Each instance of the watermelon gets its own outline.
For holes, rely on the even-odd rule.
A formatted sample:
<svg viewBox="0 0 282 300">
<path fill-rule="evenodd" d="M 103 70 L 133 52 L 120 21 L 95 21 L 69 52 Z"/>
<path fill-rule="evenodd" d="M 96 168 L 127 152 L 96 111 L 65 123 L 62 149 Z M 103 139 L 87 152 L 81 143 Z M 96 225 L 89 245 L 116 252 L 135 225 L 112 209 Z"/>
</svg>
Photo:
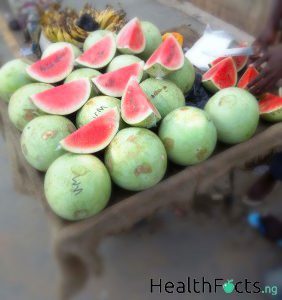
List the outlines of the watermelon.
<svg viewBox="0 0 282 300">
<path fill-rule="evenodd" d="M 30 77 L 38 81 L 46 83 L 55 83 L 60 81 L 66 78 L 70 74 L 73 69 L 74 65 L 74 52 L 71 46 L 66 45 L 66 46 L 58 50 L 27 67 L 26 70 Z"/>
<path fill-rule="evenodd" d="M 40 116 L 32 120 L 25 126 L 21 136 L 21 147 L 23 155 L 29 164 L 34 168 L 40 171 L 46 171 L 55 160 L 66 152 L 60 146 L 60 141 L 76 130 L 75 126 L 70 120 L 65 117 L 61 116 L 47 115 L 43 115 L 45 116 Z"/>
<path fill-rule="evenodd" d="M 138 57 L 133 55 L 123 54 L 124 55 L 119 55 L 114 58 L 110 63 L 107 68 L 107 72 L 111 72 L 121 68 L 132 64 L 137 63 L 143 61 Z"/>
<path fill-rule="evenodd" d="M 155 126 L 157 122 L 161 119 L 161 115 L 155 107 L 150 101 L 139 85 L 138 81 L 132 77 L 129 82 L 127 86 L 121 102 L 121 115 L 124 121 L 128 124 L 133 126 L 149 128 Z"/>
<path fill-rule="evenodd" d="M 70 152 L 80 154 L 85 154 L 94 153 L 104 149 L 108 146 L 118 131 L 119 128 L 120 116 L 119 112 L 117 108 L 111 108 L 103 114 L 84 126 L 80 128 L 60 142 L 64 149 Z"/>
<path fill-rule="evenodd" d="M 251 65 L 250 65 L 240 79 L 237 85 L 240 88 L 247 89 L 248 84 L 256 78 L 259 74 L 259 73 L 255 67 Z"/>
<path fill-rule="evenodd" d="M 233 59 L 236 66 L 237 72 L 241 71 L 246 65 L 249 57 L 247 56 L 233 56 L 232 59 Z M 218 57 L 212 62 L 210 64 L 211 67 L 215 66 L 215 65 L 227 57 Z M 239 47 L 246 47 L 247 45 L 247 43 L 241 43 L 240 42 Z"/>
<path fill-rule="evenodd" d="M 265 93 L 267 94 L 264 94 L 259 102 L 259 106 L 260 114 L 261 118 L 267 120 L 265 121 L 274 122 L 281 122 L 282 120 L 282 97 L 269 93 Z"/>
<path fill-rule="evenodd" d="M 153 24 L 150 22 L 146 21 L 142 21 L 141 24 L 143 33 L 145 37 L 146 43 L 146 45 L 144 51 L 140 54 L 139 55 L 143 60 L 147 60 L 160 45 L 162 42 L 162 36 L 159 29 Z"/>
<path fill-rule="evenodd" d="M 97 76 L 101 74 L 99 71 L 89 68 L 81 68 L 74 70 L 65 80 L 64 82 L 66 83 L 83 78 L 87 78 L 90 79 Z"/>
<path fill-rule="evenodd" d="M 195 80 L 195 70 L 193 66 L 189 60 L 185 57 L 184 62 L 184 64 L 182 68 L 176 71 L 170 73 L 166 76 L 163 79 L 168 80 L 176 84 L 182 91 L 185 95 L 191 90 L 194 84 Z"/>
<path fill-rule="evenodd" d="M 198 108 L 186 106 L 177 109 L 173 111 L 164 118 L 159 129 L 159 136 L 165 146 L 169 159 L 175 163 L 183 166 L 194 165 L 206 160 L 210 157 L 216 147 L 217 137 L 217 132 L 213 123 L 205 112 Z"/>
<path fill-rule="evenodd" d="M 144 91 L 148 98 L 153 104 L 156 108 L 160 114 L 162 118 L 163 118 L 172 111 L 180 107 L 185 106 L 185 98 L 182 92 L 178 86 L 172 82 L 167 80 L 162 80 L 153 78 L 149 78 L 141 83 L 140 85 L 143 91 Z"/>
<path fill-rule="evenodd" d="M 44 184 L 44 189 L 47 201 L 53 212 L 62 218 L 71 221 L 76 221 L 85 219 L 95 215 L 102 211 L 106 207 L 111 195 L 111 180 L 108 172 L 104 164 L 99 159 L 92 155 L 79 155 L 67 153 L 54 161 L 48 170 L 45 177 Z"/>
<path fill-rule="evenodd" d="M 234 62 L 232 58 L 228 57 L 223 60 L 211 68 L 204 74 L 203 73 L 202 82 L 205 88 L 212 92 L 217 92 L 217 91 L 228 87 L 232 87 L 236 85 L 237 81 L 237 70 Z"/>
<path fill-rule="evenodd" d="M 30 65 L 25 60 L 19 59 L 14 59 L 4 64 L 0 69 L 0 100 L 2 100 L 8 103 L 11 97 L 16 90 L 30 83 L 34 82 L 34 80 L 27 75 L 26 68 Z"/>
<path fill-rule="evenodd" d="M 52 43 L 46 48 L 42 54 L 41 58 L 44 58 L 65 47 L 66 46 L 71 46 L 74 53 L 75 58 L 76 58 L 82 54 L 81 50 L 76 46 L 72 44 L 65 42 L 55 42 L 57 43 Z"/>
<path fill-rule="evenodd" d="M 138 18 L 134 18 L 125 25 L 120 31 L 117 37 L 117 47 L 120 52 L 126 54 L 137 54 L 141 53 L 145 50 L 146 42 L 144 34 L 142 28 L 141 23 Z"/>
<path fill-rule="evenodd" d="M 157 49 L 148 60 L 145 65 L 144 69 L 147 73 L 153 77 L 163 77 L 170 73 L 170 72 L 178 70 L 182 68 L 184 64 L 184 54 L 182 49 L 175 37 L 171 34 Z"/>
<path fill-rule="evenodd" d="M 140 82 L 143 75 L 143 69 L 144 63 L 140 61 L 139 63 L 135 63 L 117 70 L 100 75 L 93 79 L 92 79 L 97 88 L 104 94 L 108 96 L 116 97 L 120 97 L 122 96 L 130 78 L 133 76 Z"/>
<path fill-rule="evenodd" d="M 237 71 L 238 72 L 242 70 L 246 65 L 248 60 L 248 56 L 233 56 L 232 58 L 235 64 Z M 215 66 L 217 64 L 226 58 L 227 57 L 219 57 L 212 62 L 210 64 L 211 67 Z"/>
<path fill-rule="evenodd" d="M 75 70 L 65 79 L 64 83 L 66 83 L 83 78 L 88 78 L 89 80 L 101 74 L 100 72 L 94 69 L 88 68 L 80 68 Z M 91 82 L 91 97 L 97 96 L 99 93 L 99 92 L 94 85 L 92 81 Z"/>
<path fill-rule="evenodd" d="M 87 51 L 92 45 L 96 43 L 100 40 L 107 35 L 112 34 L 112 32 L 108 30 L 97 30 L 95 31 L 90 33 L 86 39 L 83 45 L 83 51 Z"/>
<path fill-rule="evenodd" d="M 41 115 L 45 115 L 45 113 L 38 109 L 32 102 L 30 98 L 31 95 L 53 88 L 53 86 L 48 84 L 40 83 L 32 83 L 24 86 L 18 89 L 12 96 L 9 103 L 8 111 L 9 117 L 11 121 L 15 126 L 18 130 L 22 131 L 27 124 L 32 120 L 37 117 Z"/>
<path fill-rule="evenodd" d="M 130 65 L 134 63 L 137 63 L 143 61 L 138 57 L 134 55 L 124 54 L 123 55 L 119 55 L 114 58 L 107 67 L 107 72 L 111 72 L 126 66 Z M 148 78 L 148 74 L 144 72 L 143 71 L 143 76 L 141 81 L 143 81 Z"/>
<path fill-rule="evenodd" d="M 246 90 L 235 87 L 230 87 L 219 91 L 209 99 L 204 109 L 208 113 L 209 117 L 213 122 L 217 130 L 218 140 L 227 144 L 237 144 L 248 140 L 255 134 L 259 121 L 259 107 L 256 98 Z"/>
<path fill-rule="evenodd" d="M 89 79 L 83 78 L 78 80 L 72 81 L 45 91 L 36 94 L 31 96 L 31 98 L 36 107 L 45 112 L 49 114 L 62 115 L 67 115 L 72 113 L 76 111 L 82 107 L 90 97 L 91 89 L 91 85 Z"/>
<path fill-rule="evenodd" d="M 116 44 L 114 35 L 111 32 L 103 37 L 95 43 L 81 55 L 76 59 L 76 62 L 81 65 L 84 66 L 95 69 L 100 69 L 108 65 L 115 55 L 116 51 Z"/>
<path fill-rule="evenodd" d="M 152 187 L 161 181 L 166 172 L 167 166 L 167 156 L 165 148 L 163 144 L 156 134 L 147 129 L 143 128 L 130 127 L 119 131 L 110 144 L 105 153 L 105 163 L 112 179 L 118 186 L 130 191 L 141 191 Z"/>
<path fill-rule="evenodd" d="M 114 98 L 115 97 L 103 96 L 96 96 L 98 97 L 94 97 L 87 101 L 85 105 L 79 110 L 76 116 L 76 124 L 78 128 L 79 128 L 89 123 L 94 119 L 95 119 L 104 113 L 109 109 L 115 107 L 120 111 L 121 102 L 120 99 Z M 123 127 L 124 123 L 121 118 L 121 127 Z"/>
</svg>

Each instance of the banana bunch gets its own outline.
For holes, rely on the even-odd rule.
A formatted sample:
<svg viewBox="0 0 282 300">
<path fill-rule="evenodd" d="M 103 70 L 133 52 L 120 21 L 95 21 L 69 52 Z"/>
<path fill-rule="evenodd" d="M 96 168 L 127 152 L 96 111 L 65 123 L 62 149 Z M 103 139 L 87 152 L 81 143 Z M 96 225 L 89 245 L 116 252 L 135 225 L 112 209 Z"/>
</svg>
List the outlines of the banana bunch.
<svg viewBox="0 0 282 300">
<path fill-rule="evenodd" d="M 116 10 L 112 7 L 107 5 L 106 9 L 100 11 L 96 10 L 89 5 L 86 5 L 82 11 L 81 10 L 80 16 L 85 13 L 91 15 L 94 20 L 99 24 L 100 29 L 108 30 L 113 31 L 118 31 L 125 24 L 125 20 L 126 14 L 123 10 Z"/>
<path fill-rule="evenodd" d="M 88 4 L 78 13 L 74 10 L 68 8 L 62 9 L 60 5 L 54 4 L 49 7 L 48 9 L 41 12 L 41 18 L 40 22 L 43 32 L 48 39 L 53 42 L 63 41 L 71 43 L 75 45 L 80 46 L 88 36 L 89 32 L 83 29 L 79 22 L 86 14 L 92 23 L 93 21 L 100 29 L 104 29 L 112 31 L 118 31 L 125 23 L 125 12 L 121 10 L 117 11 L 109 6 L 105 9 L 101 11 L 98 11 Z"/>
<path fill-rule="evenodd" d="M 68 8 L 62 10 L 60 6 L 56 5 L 57 6 L 52 6 L 48 9 L 42 12 L 40 21 L 42 29 L 45 35 L 50 41 L 55 42 L 63 41 L 71 43 L 75 45 L 80 46 L 84 41 L 89 34 L 81 28 L 76 25 L 76 22 L 79 16 L 76 11 Z"/>
</svg>

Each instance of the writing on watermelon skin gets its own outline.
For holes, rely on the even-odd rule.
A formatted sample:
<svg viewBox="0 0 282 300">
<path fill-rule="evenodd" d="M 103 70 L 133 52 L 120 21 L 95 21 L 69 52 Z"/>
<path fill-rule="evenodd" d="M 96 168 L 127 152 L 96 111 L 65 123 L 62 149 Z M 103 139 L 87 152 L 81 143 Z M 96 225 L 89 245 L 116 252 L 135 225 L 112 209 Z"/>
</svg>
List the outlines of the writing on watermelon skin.
<svg viewBox="0 0 282 300">
<path fill-rule="evenodd" d="M 83 187 L 82 189 L 81 183 L 78 178 L 81 176 L 76 176 L 72 178 L 72 191 L 75 195 L 76 196 L 77 196 L 83 192 Z"/>
<path fill-rule="evenodd" d="M 97 110 L 94 114 L 94 118 L 97 118 L 100 114 L 102 112 L 106 110 L 107 109 L 109 108 L 107 106 L 103 106 L 103 104 L 101 107 L 97 108 Z"/>
</svg>

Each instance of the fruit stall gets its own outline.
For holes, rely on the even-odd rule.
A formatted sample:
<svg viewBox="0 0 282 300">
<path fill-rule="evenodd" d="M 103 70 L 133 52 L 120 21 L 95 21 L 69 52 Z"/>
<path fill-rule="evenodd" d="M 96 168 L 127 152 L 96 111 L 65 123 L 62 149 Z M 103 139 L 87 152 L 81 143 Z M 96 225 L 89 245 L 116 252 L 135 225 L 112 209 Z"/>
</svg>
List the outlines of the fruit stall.
<svg viewBox="0 0 282 300">
<path fill-rule="evenodd" d="M 274 152 L 282 149 L 281 95 L 265 94 L 259 101 L 245 89 L 248 82 L 258 74 L 254 67 L 245 67 L 247 59 L 221 58 L 211 64 L 211 68 L 203 75 L 184 56 L 183 47 L 191 47 L 200 36 L 199 30 L 186 26 L 171 29 L 163 36 L 155 25 L 135 18 L 126 22 L 121 12 L 114 16 L 117 21 L 112 24 L 103 21 L 102 14 L 97 14 L 87 7 L 87 15 L 96 20 L 99 28 L 82 29 L 80 21 L 71 26 L 72 13 L 58 32 L 55 26 L 56 18 L 49 25 L 48 10 L 42 16 L 42 36 L 49 44 L 38 59 L 31 62 L 17 59 L 7 63 L 0 69 L 1 86 L 0 121 L 14 171 L 15 185 L 18 191 L 30 195 L 41 201 L 54 228 L 54 245 L 67 285 L 75 275 L 74 265 L 96 271 L 100 268 L 97 262 L 96 248 L 103 238 L 130 229 L 135 224 L 160 210 L 178 207 L 189 209 L 201 198 L 208 200 L 213 188 L 218 185 L 223 177 L 230 179 L 228 193 L 232 195 L 234 171 L 264 158 Z M 204 104 L 196 99 L 199 92 L 204 92 L 207 98 Z"/>
</svg>

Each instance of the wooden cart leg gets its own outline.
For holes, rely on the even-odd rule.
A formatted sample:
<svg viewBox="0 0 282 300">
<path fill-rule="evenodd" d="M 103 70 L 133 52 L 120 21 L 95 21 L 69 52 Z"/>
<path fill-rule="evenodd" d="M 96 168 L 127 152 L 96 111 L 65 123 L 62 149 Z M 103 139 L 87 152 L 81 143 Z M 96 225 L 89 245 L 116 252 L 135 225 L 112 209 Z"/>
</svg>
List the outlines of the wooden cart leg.
<svg viewBox="0 0 282 300">
<path fill-rule="evenodd" d="M 235 193 L 235 174 L 236 170 L 234 169 L 233 169 L 229 172 L 228 176 L 229 186 L 229 192 L 225 197 L 225 203 L 227 207 L 231 209 L 233 206 L 236 198 Z"/>
<path fill-rule="evenodd" d="M 60 300 L 69 300 L 83 288 L 92 274 L 99 275 L 102 273 L 103 268 L 102 259 L 97 250 L 98 246 L 98 242 L 90 243 L 89 241 L 80 243 L 77 241 L 71 240 L 66 241 L 58 241 L 57 246 L 56 244 L 55 252 L 61 272 L 61 278 L 59 288 Z"/>
</svg>

